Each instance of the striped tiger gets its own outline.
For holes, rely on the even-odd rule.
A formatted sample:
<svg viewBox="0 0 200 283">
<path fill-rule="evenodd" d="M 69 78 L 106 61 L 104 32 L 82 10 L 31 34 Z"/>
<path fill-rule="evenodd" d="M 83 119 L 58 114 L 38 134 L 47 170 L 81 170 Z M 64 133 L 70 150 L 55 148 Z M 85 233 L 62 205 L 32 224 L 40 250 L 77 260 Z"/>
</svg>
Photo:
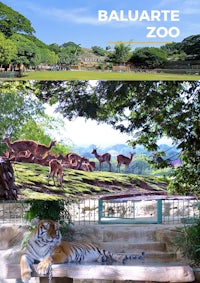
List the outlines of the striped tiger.
<svg viewBox="0 0 200 283">
<path fill-rule="evenodd" d="M 31 234 L 24 253 L 21 257 L 20 261 L 21 273 L 21 278 L 24 283 L 28 283 L 31 277 L 31 266 L 33 263 L 38 261 L 37 271 L 39 275 L 44 275 L 48 273 L 50 267 L 51 259 L 53 264 L 68 263 L 96 262 L 105 263 L 110 263 L 116 261 L 125 264 L 127 260 L 138 259 L 144 259 L 145 254 L 141 252 L 141 255 L 134 255 L 114 254 L 109 251 L 103 249 L 91 243 L 85 243 L 71 242 L 61 241 L 61 234 L 57 223 L 51 220 L 40 220 L 35 229 Z"/>
</svg>

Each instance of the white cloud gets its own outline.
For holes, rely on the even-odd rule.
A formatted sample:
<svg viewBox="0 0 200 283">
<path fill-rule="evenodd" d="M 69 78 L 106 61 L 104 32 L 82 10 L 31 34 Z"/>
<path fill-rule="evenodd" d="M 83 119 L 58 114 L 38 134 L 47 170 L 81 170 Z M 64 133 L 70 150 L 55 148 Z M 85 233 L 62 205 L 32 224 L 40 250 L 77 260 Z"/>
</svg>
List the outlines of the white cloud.
<svg viewBox="0 0 200 283">
<path fill-rule="evenodd" d="M 65 126 L 62 130 L 58 130 L 57 134 L 60 136 L 54 136 L 57 140 L 61 140 L 65 143 L 70 145 L 74 145 L 87 146 L 93 144 L 99 147 L 103 147 L 120 143 L 125 144 L 130 137 L 128 135 L 120 133 L 119 131 L 115 130 L 110 126 L 104 123 L 98 124 L 96 121 L 79 117 L 72 121 L 70 121 L 67 119 L 62 119 L 62 115 L 54 112 L 56 106 L 50 106 L 46 104 L 45 107 L 45 111 L 48 115 L 60 118 L 64 121 Z"/>
<path fill-rule="evenodd" d="M 27 3 L 26 7 L 31 11 L 40 15 L 43 17 L 47 17 L 52 19 L 50 20 L 58 21 L 75 23 L 82 24 L 86 24 L 97 25 L 99 24 L 97 16 L 91 16 L 91 13 L 89 8 L 87 7 L 83 7 L 71 9 L 70 8 L 66 9 L 65 8 L 61 9 L 57 8 L 50 8 L 31 3 Z"/>
<path fill-rule="evenodd" d="M 99 147 L 102 147 L 110 145 L 114 145 L 120 143 L 121 143 L 125 144 L 129 137 L 125 134 L 121 134 L 120 132 L 115 130 L 110 126 L 106 124 L 98 124 L 94 121 L 90 120 L 86 120 L 83 118 L 77 118 L 76 120 L 69 122 L 71 121 L 65 121 L 66 129 L 66 137 L 71 140 L 74 144 L 79 145 L 89 145 L 94 144 Z"/>
</svg>

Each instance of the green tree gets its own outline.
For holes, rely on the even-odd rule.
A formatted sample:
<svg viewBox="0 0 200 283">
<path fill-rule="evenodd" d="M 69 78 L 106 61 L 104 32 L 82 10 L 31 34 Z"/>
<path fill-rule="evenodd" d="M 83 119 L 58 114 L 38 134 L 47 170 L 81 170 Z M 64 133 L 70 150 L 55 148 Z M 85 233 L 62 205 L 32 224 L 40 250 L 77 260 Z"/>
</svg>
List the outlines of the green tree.
<svg viewBox="0 0 200 283">
<path fill-rule="evenodd" d="M 34 66 L 38 65 L 40 61 L 40 50 L 35 43 L 30 40 L 23 35 L 19 34 L 14 34 L 11 38 L 11 39 L 15 44 L 17 49 L 17 53 L 16 54 L 13 58 L 12 60 L 13 64 L 19 65 L 22 64 L 27 67 Z"/>
<path fill-rule="evenodd" d="M 91 48 L 94 54 L 100 56 L 105 56 L 106 55 L 106 51 L 102 48 L 98 46 L 92 46 Z"/>
<path fill-rule="evenodd" d="M 68 43 L 63 43 L 60 47 L 61 50 L 59 54 L 58 55 L 60 59 L 60 63 L 62 64 L 73 65 L 77 64 L 78 60 L 78 56 L 81 54 L 82 50 L 82 48 L 78 45 L 73 42 L 66 42 Z"/>
<path fill-rule="evenodd" d="M 42 63 L 50 65 L 58 64 L 57 63 L 59 59 L 57 53 L 52 50 L 51 50 L 50 46 L 49 46 L 34 36 L 32 35 L 24 35 L 24 37 L 36 45 L 38 49 L 38 63 Z"/>
<path fill-rule="evenodd" d="M 54 54 L 58 54 L 61 50 L 58 44 L 57 43 L 53 43 L 49 45 L 49 49 L 54 52 L 56 53 Z"/>
<path fill-rule="evenodd" d="M 131 57 L 130 50 L 131 52 L 131 48 L 128 44 L 126 47 L 126 45 L 122 43 L 118 45 L 115 45 L 114 50 L 114 52 L 110 53 L 110 55 L 108 57 L 108 61 L 121 64 L 125 64 L 130 58 Z"/>
<path fill-rule="evenodd" d="M 6 39 L 3 33 L 0 32 L 0 64 L 9 64 L 14 56 L 16 55 L 17 50 L 15 45 L 10 39 Z"/>
<path fill-rule="evenodd" d="M 54 201 L 42 200 L 35 200 L 31 201 L 24 201 L 30 205 L 30 209 L 27 211 L 25 215 L 25 219 L 30 221 L 36 218 L 41 219 L 39 220 L 46 219 L 50 219 L 54 221 L 58 221 L 62 226 L 62 228 L 66 228 L 68 225 L 72 223 L 71 218 L 71 216 L 67 209 L 67 205 L 70 203 L 68 201 L 58 200 Z"/>
<path fill-rule="evenodd" d="M 200 58 L 200 34 L 196 35 L 193 35 L 186 38 L 180 43 L 181 47 L 182 50 L 188 55 L 196 55 L 195 58 L 196 59 Z"/>
<path fill-rule="evenodd" d="M 25 17 L 16 11 L 15 11 L 6 5 L 4 3 L 0 2 L 0 32 L 4 33 L 5 36 L 8 37 L 12 36 L 15 33 L 20 33 L 31 34 L 35 32 L 35 31 L 31 25 L 30 21 Z"/>
<path fill-rule="evenodd" d="M 135 66 L 142 68 L 148 68 L 150 69 L 162 66 L 167 60 L 166 53 L 161 49 L 153 47 L 143 47 L 145 48 L 140 48 L 135 51 L 132 56 L 130 60 Z"/>
<path fill-rule="evenodd" d="M 58 55 L 54 53 L 56 52 L 52 51 L 48 50 L 50 49 L 44 48 L 40 48 L 40 63 L 44 63 L 49 65 L 53 65 L 58 63 L 59 59 Z"/>
<path fill-rule="evenodd" d="M 1 108 L 0 117 L 0 122 L 1 126 L 0 135 L 0 141 L 7 132 L 14 140 L 20 137 L 20 133 L 22 129 L 24 124 L 28 121 L 35 121 L 36 117 L 40 116 L 44 114 L 44 109 L 40 101 L 29 95 L 27 93 L 30 89 L 29 90 L 30 83 L 22 83 L 17 81 L 15 82 L 0 82 L 0 110 Z M 0 148 L 1 154 L 5 149 L 5 145 L 0 143 Z"/>
<path fill-rule="evenodd" d="M 163 45 L 162 47 L 161 45 L 161 50 L 162 50 L 166 53 L 167 57 L 171 57 L 175 55 L 180 54 L 182 52 L 181 47 L 181 43 L 174 42 L 172 43 Z"/>
</svg>

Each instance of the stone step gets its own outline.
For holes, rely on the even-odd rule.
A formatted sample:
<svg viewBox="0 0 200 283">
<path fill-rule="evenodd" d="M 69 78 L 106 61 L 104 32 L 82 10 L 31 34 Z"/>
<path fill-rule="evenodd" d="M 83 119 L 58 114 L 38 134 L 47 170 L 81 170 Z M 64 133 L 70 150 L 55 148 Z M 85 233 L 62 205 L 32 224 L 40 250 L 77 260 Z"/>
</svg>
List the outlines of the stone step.
<svg viewBox="0 0 200 283">
<path fill-rule="evenodd" d="M 103 233 L 103 242 L 112 242 L 116 241 L 120 242 L 121 241 L 138 242 L 153 241 L 155 237 L 155 231 L 153 230 L 149 230 L 143 231 L 142 229 L 132 230 L 128 231 L 127 229 L 124 231 L 115 231 L 117 230 L 105 231 Z"/>
<path fill-rule="evenodd" d="M 83 230 L 83 225 L 76 225 L 76 232 L 81 240 L 85 235 L 87 230 L 87 240 L 89 235 L 93 236 L 90 238 L 98 242 L 115 242 L 115 240 L 118 242 L 133 242 L 137 243 L 144 242 L 154 242 L 157 238 L 159 242 L 162 236 L 162 242 L 165 242 L 166 237 L 171 236 L 169 235 L 173 234 L 172 227 L 175 231 L 174 225 L 167 225 L 151 224 L 153 225 L 145 224 L 134 224 L 128 225 L 130 224 L 122 225 L 118 224 L 108 225 L 103 224 L 99 225 L 86 225 Z"/>
<path fill-rule="evenodd" d="M 150 251 L 152 252 L 147 252 L 145 258 L 146 260 L 150 260 L 152 262 L 154 261 L 162 263 L 173 262 L 179 261 L 179 259 L 177 257 L 176 253 L 172 252 L 165 252 L 167 253 L 161 252 L 156 252 Z"/>
<path fill-rule="evenodd" d="M 130 242 L 103 242 L 102 245 L 104 248 L 110 250 L 110 249 L 114 252 L 118 252 L 122 253 L 128 251 L 132 252 L 137 251 L 144 251 L 167 252 L 165 243 L 155 242 L 144 242 L 140 243 Z"/>
</svg>

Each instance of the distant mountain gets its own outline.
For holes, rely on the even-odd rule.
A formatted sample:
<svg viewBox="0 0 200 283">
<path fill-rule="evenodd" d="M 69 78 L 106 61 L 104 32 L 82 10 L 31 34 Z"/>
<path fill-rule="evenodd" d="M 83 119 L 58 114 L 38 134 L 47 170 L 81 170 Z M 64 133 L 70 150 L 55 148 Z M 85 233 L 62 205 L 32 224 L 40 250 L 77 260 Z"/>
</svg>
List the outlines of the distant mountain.
<svg viewBox="0 0 200 283">
<path fill-rule="evenodd" d="M 102 154 L 106 152 L 108 152 L 114 157 L 118 155 L 118 154 L 122 154 L 126 156 L 129 156 L 131 151 L 137 154 L 144 154 L 148 155 L 152 153 L 150 152 L 141 145 L 138 145 L 134 148 L 131 147 L 125 144 L 117 144 L 115 145 L 109 146 L 102 148 L 97 148 L 97 153 Z M 179 154 L 180 151 L 175 147 L 177 146 L 170 146 L 166 144 L 163 144 L 159 145 L 160 150 L 165 152 L 166 154 L 166 158 L 171 158 L 169 159 L 174 160 L 178 158 Z M 84 156 L 88 158 L 92 158 L 95 156 L 91 154 L 91 153 L 95 145 L 91 144 L 93 145 L 87 146 L 75 146 L 73 150 L 73 151 L 82 156 Z"/>
</svg>

